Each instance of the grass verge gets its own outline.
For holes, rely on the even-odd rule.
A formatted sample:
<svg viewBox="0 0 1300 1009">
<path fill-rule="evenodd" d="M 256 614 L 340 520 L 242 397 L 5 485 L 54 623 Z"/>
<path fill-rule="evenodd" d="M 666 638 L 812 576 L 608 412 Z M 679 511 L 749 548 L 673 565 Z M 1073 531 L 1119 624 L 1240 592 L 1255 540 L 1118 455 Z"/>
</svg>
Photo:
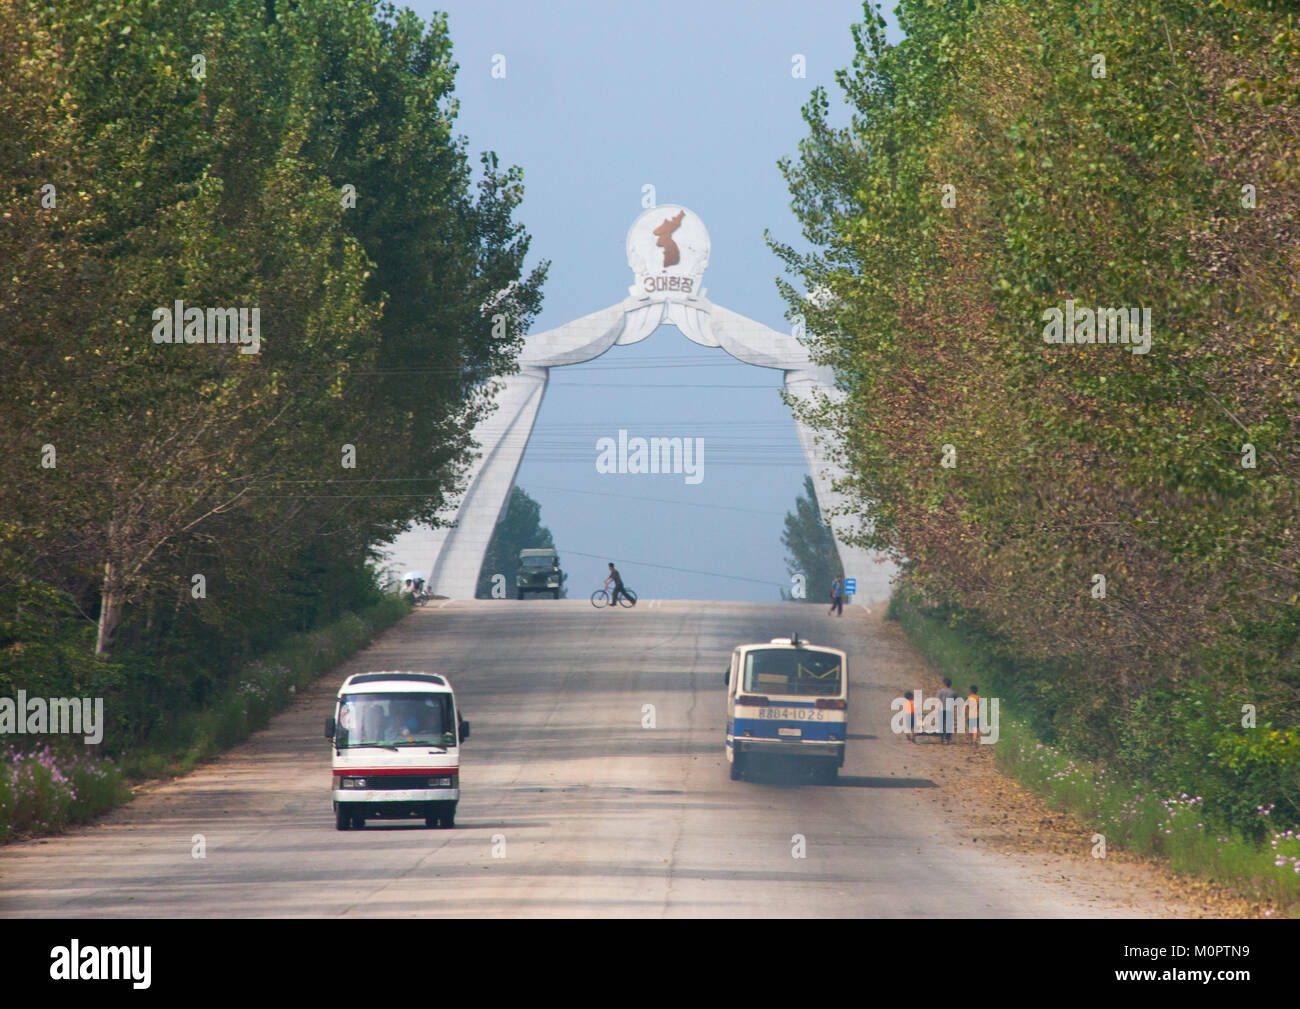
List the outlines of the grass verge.
<svg viewBox="0 0 1300 1009">
<path fill-rule="evenodd" d="M 1203 799 L 1195 794 L 1161 795 L 1096 763 L 1087 761 L 1046 743 L 1031 728 L 1035 712 L 1024 710 L 1023 696 L 1018 702 L 1012 670 L 946 621 L 897 593 L 889 606 L 888 617 L 897 621 L 913 646 L 954 683 L 979 682 L 983 697 L 1000 697 L 1000 734 L 993 753 L 996 767 L 1044 799 L 1053 808 L 1073 815 L 1094 832 L 1094 854 L 1101 858 L 1109 846 L 1164 860 L 1172 870 L 1224 885 L 1242 896 L 1271 905 L 1273 913 L 1300 918 L 1300 829 L 1269 824 L 1264 846 L 1234 830 L 1211 830 L 1202 818 Z M 1272 806 L 1255 810 L 1264 821 L 1272 815 Z"/>
<path fill-rule="evenodd" d="M 132 798 L 128 782 L 185 774 L 267 725 L 272 715 L 284 708 L 297 690 L 369 643 L 375 634 L 393 624 L 411 610 L 408 602 L 393 596 L 313 632 L 290 635 L 264 656 L 244 666 L 209 706 L 184 713 L 152 734 L 145 742 L 122 754 L 119 760 L 81 753 L 65 753 L 47 744 L 23 752 L 14 747 L 0 753 L 0 843 L 21 836 L 54 834 L 68 825 L 85 822 Z"/>
</svg>

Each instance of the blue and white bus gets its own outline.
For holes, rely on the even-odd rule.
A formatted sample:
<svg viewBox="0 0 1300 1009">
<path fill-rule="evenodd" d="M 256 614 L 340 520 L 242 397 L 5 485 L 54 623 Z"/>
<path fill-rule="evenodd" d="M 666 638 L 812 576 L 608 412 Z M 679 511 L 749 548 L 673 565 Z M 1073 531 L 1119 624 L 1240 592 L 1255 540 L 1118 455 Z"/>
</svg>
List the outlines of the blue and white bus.
<svg viewBox="0 0 1300 1009">
<path fill-rule="evenodd" d="M 845 759 L 849 682 L 846 653 L 841 650 L 807 644 L 797 634 L 765 643 L 741 645 L 734 650 L 726 677 L 727 685 L 725 746 L 733 780 L 740 780 L 758 757 L 790 758 L 809 766 L 821 782 L 832 783 Z"/>
</svg>

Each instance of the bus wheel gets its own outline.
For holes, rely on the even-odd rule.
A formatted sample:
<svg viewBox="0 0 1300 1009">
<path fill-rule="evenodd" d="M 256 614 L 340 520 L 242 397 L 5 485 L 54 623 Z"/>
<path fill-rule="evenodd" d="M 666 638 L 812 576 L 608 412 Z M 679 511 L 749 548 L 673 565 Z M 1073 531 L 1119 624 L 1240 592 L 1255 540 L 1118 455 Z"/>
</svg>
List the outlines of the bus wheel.
<svg viewBox="0 0 1300 1009">
<path fill-rule="evenodd" d="M 342 804 L 338 804 L 336 810 L 336 828 L 341 831 L 348 830 L 351 825 L 352 818 L 351 815 Z"/>
<path fill-rule="evenodd" d="M 364 829 L 366 824 L 366 817 L 359 813 L 352 816 L 352 829 Z"/>
<path fill-rule="evenodd" d="M 733 755 L 733 760 L 730 767 L 730 779 L 734 781 L 743 780 L 744 769 L 743 754 L 737 749 Z"/>
<path fill-rule="evenodd" d="M 834 785 L 837 781 L 839 767 L 833 762 L 827 762 L 817 769 L 817 779 L 821 784 L 828 785 Z"/>
<path fill-rule="evenodd" d="M 448 803 L 444 806 L 444 810 L 439 818 L 439 823 L 442 828 L 450 828 L 454 827 L 454 823 L 456 803 Z"/>
</svg>

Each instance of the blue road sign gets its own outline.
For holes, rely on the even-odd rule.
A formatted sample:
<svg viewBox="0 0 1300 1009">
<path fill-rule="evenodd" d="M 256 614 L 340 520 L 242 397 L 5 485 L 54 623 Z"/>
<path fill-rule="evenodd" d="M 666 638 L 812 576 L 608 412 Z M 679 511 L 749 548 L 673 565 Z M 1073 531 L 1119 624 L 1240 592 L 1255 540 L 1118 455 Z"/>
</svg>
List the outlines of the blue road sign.
<svg viewBox="0 0 1300 1009">
<path fill-rule="evenodd" d="M 845 589 L 845 593 L 851 595 L 856 593 L 856 578 L 845 578 L 844 585 Z"/>
</svg>

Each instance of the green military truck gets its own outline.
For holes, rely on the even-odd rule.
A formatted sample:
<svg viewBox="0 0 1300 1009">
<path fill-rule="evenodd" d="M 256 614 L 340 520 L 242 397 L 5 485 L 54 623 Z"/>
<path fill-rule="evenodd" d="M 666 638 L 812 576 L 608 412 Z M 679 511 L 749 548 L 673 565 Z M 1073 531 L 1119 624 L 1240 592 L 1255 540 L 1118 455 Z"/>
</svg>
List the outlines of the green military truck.
<svg viewBox="0 0 1300 1009">
<path fill-rule="evenodd" d="M 549 594 L 555 599 L 559 598 L 564 576 L 560 568 L 557 553 L 554 548 L 531 548 L 522 550 L 519 555 L 519 569 L 516 579 L 517 597 L 522 600 L 530 593 L 537 594 Z"/>
</svg>

